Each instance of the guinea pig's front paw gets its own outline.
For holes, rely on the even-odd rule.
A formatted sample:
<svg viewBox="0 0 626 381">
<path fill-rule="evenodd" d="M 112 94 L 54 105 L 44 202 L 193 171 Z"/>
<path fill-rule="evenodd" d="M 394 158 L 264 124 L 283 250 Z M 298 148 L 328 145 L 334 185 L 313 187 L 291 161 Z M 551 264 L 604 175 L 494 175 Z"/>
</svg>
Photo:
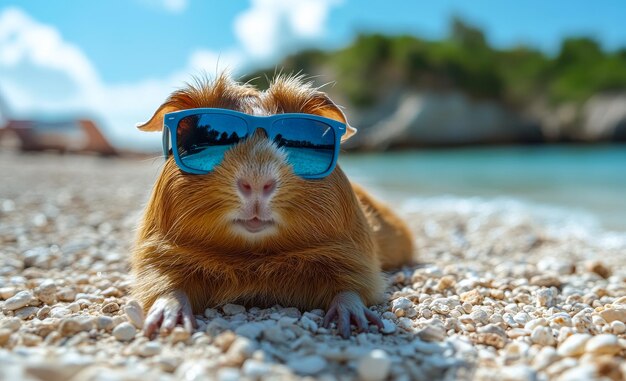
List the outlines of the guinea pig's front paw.
<svg viewBox="0 0 626 381">
<path fill-rule="evenodd" d="M 323 321 L 323 327 L 328 328 L 333 320 L 337 318 L 337 329 L 339 334 L 344 338 L 349 338 L 351 331 L 351 321 L 355 324 L 359 331 L 365 331 L 368 327 L 370 322 L 376 325 L 379 329 L 383 329 L 383 323 L 379 316 L 365 306 L 358 294 L 350 291 L 338 293 L 332 301 Z"/>
<path fill-rule="evenodd" d="M 144 327 L 144 335 L 151 338 L 154 332 L 159 331 L 164 334 L 169 334 L 178 323 L 182 323 L 184 329 L 190 333 L 192 333 L 195 326 L 195 320 L 189 299 L 183 291 L 177 290 L 169 294 L 159 297 L 149 310 Z"/>
</svg>

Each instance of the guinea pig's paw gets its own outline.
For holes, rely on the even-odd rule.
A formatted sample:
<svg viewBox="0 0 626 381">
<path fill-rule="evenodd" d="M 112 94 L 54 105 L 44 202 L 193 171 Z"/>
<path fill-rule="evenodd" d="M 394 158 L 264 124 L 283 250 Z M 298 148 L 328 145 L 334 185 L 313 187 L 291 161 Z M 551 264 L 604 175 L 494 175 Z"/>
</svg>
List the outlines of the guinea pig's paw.
<svg viewBox="0 0 626 381">
<path fill-rule="evenodd" d="M 153 333 L 159 331 L 163 334 L 169 334 L 178 323 L 182 323 L 184 329 L 190 333 L 192 333 L 195 326 L 195 320 L 189 299 L 185 293 L 179 290 L 177 290 L 169 294 L 159 297 L 149 310 L 144 327 L 144 335 L 148 337 L 152 337 Z"/>
<path fill-rule="evenodd" d="M 379 329 L 383 329 L 383 323 L 379 316 L 365 306 L 358 294 L 350 291 L 346 291 L 338 294 L 332 301 L 323 321 L 323 326 L 328 329 L 332 321 L 336 318 L 337 322 L 337 329 L 339 334 L 344 338 L 349 338 L 351 331 L 351 321 L 355 324 L 357 328 L 360 332 L 366 330 L 370 323 L 375 324 Z"/>
</svg>

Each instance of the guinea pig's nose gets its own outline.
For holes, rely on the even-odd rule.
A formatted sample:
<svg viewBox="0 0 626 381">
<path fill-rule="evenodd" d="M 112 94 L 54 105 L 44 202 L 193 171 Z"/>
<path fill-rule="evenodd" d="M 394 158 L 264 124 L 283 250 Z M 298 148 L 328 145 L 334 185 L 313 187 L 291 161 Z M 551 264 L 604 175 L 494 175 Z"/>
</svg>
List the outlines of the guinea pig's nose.
<svg viewBox="0 0 626 381">
<path fill-rule="evenodd" d="M 251 180 L 253 179 L 240 178 L 237 182 L 237 186 L 239 191 L 244 197 L 249 198 L 257 196 L 269 197 L 276 189 L 277 182 L 274 178 L 257 179 Z"/>
</svg>

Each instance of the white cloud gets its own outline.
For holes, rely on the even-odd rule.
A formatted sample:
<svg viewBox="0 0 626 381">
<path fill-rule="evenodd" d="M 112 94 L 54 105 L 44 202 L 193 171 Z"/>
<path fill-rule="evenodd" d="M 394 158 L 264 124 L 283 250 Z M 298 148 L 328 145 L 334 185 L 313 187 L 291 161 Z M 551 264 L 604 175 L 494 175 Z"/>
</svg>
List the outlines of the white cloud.
<svg viewBox="0 0 626 381">
<path fill-rule="evenodd" d="M 326 22 L 330 9 L 339 4 L 341 0 L 303 0 L 299 1 L 285 0 L 252 0 L 251 7 L 237 17 L 234 24 L 235 32 L 244 51 L 255 59 L 263 61 L 275 59 L 280 54 L 285 54 L 291 52 L 300 43 L 313 40 L 323 35 Z"/>
<path fill-rule="evenodd" d="M 105 133 L 117 144 L 128 146 L 144 145 L 149 142 L 157 149 L 159 142 L 153 135 L 139 132 L 134 127 L 137 122 L 147 120 L 155 110 L 173 90 L 183 85 L 192 75 L 204 72 L 211 74 L 226 69 L 236 74 L 253 65 L 264 65 L 291 51 L 297 43 L 313 40 L 323 35 L 328 12 L 340 0 L 252 0 L 252 5 L 235 19 L 234 28 L 239 41 L 239 45 L 220 53 L 208 50 L 197 50 L 190 55 L 184 67 L 161 79 L 145 79 L 131 83 L 111 84 L 103 82 L 94 66 L 85 54 L 76 46 L 64 40 L 55 28 L 38 22 L 18 8 L 7 8 L 0 13 L 0 90 L 15 117 L 25 117 L 40 114 L 94 116 L 104 124 Z M 140 0 L 160 5 L 173 12 L 183 11 L 188 5 L 186 0 Z"/>
<path fill-rule="evenodd" d="M 63 40 L 56 29 L 38 22 L 17 8 L 10 8 L 0 13 L 0 90 L 14 117 L 29 117 L 40 114 L 57 115 L 94 116 L 104 124 L 105 133 L 116 143 L 127 146 L 152 143 L 152 147 L 158 147 L 158 139 L 154 139 L 154 135 L 139 132 L 134 127 L 137 122 L 147 120 L 170 92 L 179 87 L 193 75 L 202 72 L 212 73 L 218 70 L 237 67 L 242 64 L 242 55 L 235 50 L 220 54 L 206 50 L 198 50 L 191 55 L 186 66 L 162 79 L 149 79 L 131 83 L 109 84 L 103 82 L 91 62 L 79 48 Z"/>
</svg>

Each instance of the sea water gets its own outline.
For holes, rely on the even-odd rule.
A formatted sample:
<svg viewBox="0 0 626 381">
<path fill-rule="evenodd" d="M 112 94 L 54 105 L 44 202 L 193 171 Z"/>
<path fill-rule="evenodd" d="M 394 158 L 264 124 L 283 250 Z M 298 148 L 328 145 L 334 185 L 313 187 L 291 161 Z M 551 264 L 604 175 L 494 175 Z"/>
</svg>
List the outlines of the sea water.
<svg viewBox="0 0 626 381">
<path fill-rule="evenodd" d="M 495 147 L 408 151 L 388 153 L 341 154 L 339 163 L 350 178 L 366 186 L 394 206 L 408 208 L 432 206 L 438 207 L 451 206 L 458 208 L 479 206 L 513 212 L 525 208 L 537 212 L 544 218 L 557 220 L 561 224 L 569 224 L 585 229 L 592 227 L 621 232 L 626 232 L 626 145 L 564 145 L 557 146 Z"/>
</svg>

